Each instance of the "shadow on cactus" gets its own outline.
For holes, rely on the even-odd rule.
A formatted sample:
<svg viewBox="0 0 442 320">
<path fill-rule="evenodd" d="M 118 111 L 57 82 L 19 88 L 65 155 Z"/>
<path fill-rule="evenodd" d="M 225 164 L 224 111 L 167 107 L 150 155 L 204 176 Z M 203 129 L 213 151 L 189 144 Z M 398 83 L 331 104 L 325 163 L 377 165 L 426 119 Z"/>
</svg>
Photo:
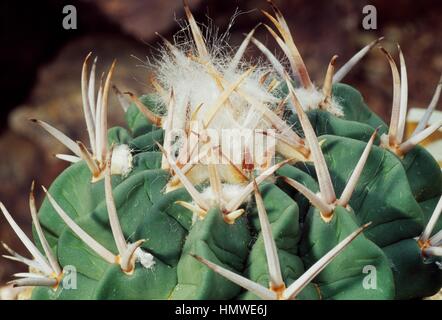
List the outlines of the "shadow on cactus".
<svg viewBox="0 0 442 320">
<path fill-rule="evenodd" d="M 2 213 L 33 257 L 25 258 L 4 245 L 8 258 L 29 265 L 29 272 L 16 274 L 12 285 L 32 287 L 32 299 L 409 299 L 429 296 L 441 289 L 442 224 L 439 218 L 442 208 L 442 179 L 440 167 L 427 151 L 418 144 L 440 127 L 441 123 L 427 125 L 440 93 L 440 85 L 427 112 L 415 132 L 408 140 L 404 139 L 408 93 L 405 60 L 399 47 L 400 71 L 389 53 L 382 49 L 391 67 L 393 78 L 393 109 L 389 127 L 370 110 L 356 89 L 341 83 L 345 76 L 382 38 L 366 46 L 335 73 L 336 56 L 331 59 L 321 89 L 313 84 L 281 12 L 270 2 L 274 14 L 262 11 L 273 26 L 263 25 L 275 39 L 286 56 L 288 64 L 284 65 L 250 32 L 235 52 L 221 39 L 206 39 L 186 5 L 187 23 L 173 44 L 165 39 L 159 54 L 147 64 L 156 72 L 152 82 L 155 92 L 138 98 L 134 93 L 121 91 L 111 83 L 115 67 L 113 62 L 103 83 L 96 83 L 97 58 L 90 67 L 91 53 L 84 62 L 81 79 L 83 107 L 89 139 L 89 149 L 81 142 L 76 142 L 43 121 L 33 120 L 67 147 L 73 154 L 58 154 L 58 158 L 72 163 L 50 186 L 38 213 L 32 189 L 30 195 L 34 242 L 27 237 L 2 204 Z M 127 127 L 107 128 L 108 96 L 112 88 L 125 112 Z M 268 60 L 246 61 L 243 56 L 249 44 L 255 45 Z"/>
</svg>

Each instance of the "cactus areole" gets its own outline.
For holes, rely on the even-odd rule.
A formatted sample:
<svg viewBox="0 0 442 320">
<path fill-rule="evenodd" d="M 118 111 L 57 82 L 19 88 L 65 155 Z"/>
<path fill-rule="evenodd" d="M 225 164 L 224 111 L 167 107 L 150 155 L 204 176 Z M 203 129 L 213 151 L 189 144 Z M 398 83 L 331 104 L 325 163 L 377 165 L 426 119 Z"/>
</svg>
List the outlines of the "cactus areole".
<svg viewBox="0 0 442 320">
<path fill-rule="evenodd" d="M 151 80 L 155 92 L 139 97 L 112 84 L 112 74 L 117 71 L 115 61 L 101 82 L 96 81 L 96 60 L 89 53 L 84 62 L 81 79 L 83 110 L 89 141 L 75 141 L 42 120 L 32 120 L 70 149 L 70 154 L 58 154 L 58 158 L 73 163 L 45 191 L 45 198 L 38 211 L 32 186 L 29 202 L 33 221 L 33 241 L 27 237 L 2 204 L 0 210 L 28 250 L 31 258 L 20 255 L 5 245 L 9 258 L 29 265 L 29 272 L 16 274 L 13 286 L 32 286 L 32 299 L 408 299 L 428 297 L 439 291 L 442 284 L 442 222 L 439 218 L 442 208 L 442 178 L 440 166 L 419 143 L 441 127 L 441 122 L 429 125 L 430 109 L 411 137 L 404 137 L 408 93 L 405 60 L 399 47 L 399 68 L 391 55 L 381 47 L 392 70 L 393 96 L 391 123 L 387 125 L 369 109 L 358 91 L 342 82 L 345 76 L 381 39 L 369 44 L 336 71 L 337 55 L 332 58 L 326 70 L 322 88 L 312 82 L 282 13 L 270 2 L 271 13 L 263 11 L 268 23 L 258 27 L 266 28 L 285 54 L 287 63 L 282 63 L 250 32 L 235 52 L 221 39 L 204 38 L 200 27 L 185 4 L 187 22 L 173 42 L 163 39 L 164 45 L 148 63 L 154 74 Z M 125 113 L 126 127 L 107 128 L 108 96 L 115 93 Z M 247 47 L 253 45 L 264 55 L 254 61 L 243 57 Z"/>
</svg>

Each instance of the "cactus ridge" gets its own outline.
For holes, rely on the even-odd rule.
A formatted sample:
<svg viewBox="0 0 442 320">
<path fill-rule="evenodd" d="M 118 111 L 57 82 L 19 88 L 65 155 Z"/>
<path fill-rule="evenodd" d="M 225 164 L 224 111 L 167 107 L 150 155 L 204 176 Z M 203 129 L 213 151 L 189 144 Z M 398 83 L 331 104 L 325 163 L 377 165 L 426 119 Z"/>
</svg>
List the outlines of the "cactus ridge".
<svg viewBox="0 0 442 320">
<path fill-rule="evenodd" d="M 186 4 L 187 32 L 192 42 L 172 43 L 165 39 L 163 56 L 153 65 L 157 73 L 152 82 L 156 92 L 138 97 L 130 92 L 123 92 L 111 84 L 115 61 L 96 91 L 96 57 L 89 72 L 90 53 L 84 60 L 81 79 L 83 109 L 89 140 L 89 149 L 81 141 L 76 142 L 43 120 L 33 120 L 67 147 L 74 155 L 58 154 L 58 158 L 72 163 L 49 187 L 38 212 L 32 183 L 30 198 L 34 242 L 25 235 L 2 203 L 0 208 L 8 222 L 31 254 L 32 260 L 20 255 L 4 244 L 7 258 L 27 264 L 30 272 L 15 274 L 14 286 L 32 286 L 32 299 L 408 299 L 425 297 L 436 293 L 442 287 L 442 218 L 442 176 L 440 166 L 419 143 L 441 127 L 442 123 L 427 124 L 441 92 L 440 83 L 426 114 L 412 136 L 406 140 L 404 132 L 408 100 L 407 75 L 404 56 L 399 46 L 400 69 L 390 54 L 381 47 L 392 70 L 393 82 L 392 116 L 389 126 L 370 110 L 357 90 L 341 82 L 345 76 L 382 38 L 370 43 L 336 71 L 336 55 L 329 62 L 321 90 L 314 85 L 282 14 L 270 0 L 273 13 L 262 11 L 272 26 L 264 25 L 287 57 L 288 66 L 283 65 L 254 35 L 256 27 L 245 38 L 240 47 L 226 58 L 208 43 Z M 217 141 L 207 133 L 211 130 L 236 129 L 259 131 L 266 139 L 273 136 L 275 156 L 263 150 L 259 159 L 251 156 L 252 139 L 240 145 Z M 108 128 L 107 117 L 109 93 L 112 89 L 124 111 L 127 128 L 117 127 Z M 269 61 L 253 65 L 242 58 L 249 44 L 254 44 Z M 72 275 L 65 270 L 69 266 L 75 266 L 76 291 L 65 285 Z M 239 163 L 232 157 L 241 154 Z"/>
</svg>

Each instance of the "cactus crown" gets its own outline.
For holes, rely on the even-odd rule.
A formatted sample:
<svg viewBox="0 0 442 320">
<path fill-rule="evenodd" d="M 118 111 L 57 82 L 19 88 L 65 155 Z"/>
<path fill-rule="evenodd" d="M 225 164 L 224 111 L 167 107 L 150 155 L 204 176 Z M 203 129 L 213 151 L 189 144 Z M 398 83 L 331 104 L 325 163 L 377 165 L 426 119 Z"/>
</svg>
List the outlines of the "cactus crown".
<svg viewBox="0 0 442 320">
<path fill-rule="evenodd" d="M 81 80 L 83 106 L 90 146 L 74 141 L 44 121 L 33 120 L 67 147 L 74 155 L 59 154 L 58 158 L 73 163 L 52 184 L 38 213 L 32 187 L 29 200 L 34 229 L 35 244 L 23 233 L 2 203 L 1 211 L 31 254 L 33 259 L 23 257 L 5 245 L 9 258 L 29 265 L 30 272 L 16 274 L 15 286 L 33 286 L 33 299 L 295 299 L 407 299 L 431 295 L 441 288 L 442 224 L 439 218 L 442 208 L 442 175 L 437 162 L 418 143 L 438 129 L 442 123 L 426 126 L 442 89 L 440 83 L 426 114 L 410 139 L 404 137 L 408 93 L 405 60 L 399 46 L 400 72 L 389 53 L 383 48 L 393 74 L 393 110 L 389 127 L 368 108 L 358 91 L 340 81 L 381 39 L 367 45 L 335 73 L 336 55 L 329 62 L 321 89 L 313 84 L 282 13 L 270 2 L 274 14 L 262 11 L 273 27 L 263 24 L 287 56 L 288 66 L 283 65 L 250 31 L 236 52 L 227 54 L 207 45 L 200 28 L 186 5 L 185 9 L 191 41 L 172 43 L 165 39 L 161 56 L 152 63 L 157 77 L 151 80 L 156 92 L 140 97 L 112 86 L 125 114 L 128 128 L 107 128 L 108 99 L 115 62 L 96 90 L 96 57 L 89 73 L 90 53 L 84 61 Z M 243 59 L 244 52 L 252 42 L 269 61 L 253 64 Z M 64 285 L 66 266 L 75 266 L 78 290 L 71 290 Z M 366 266 L 375 268 L 377 282 L 366 285 Z M 227 134 L 225 129 L 235 133 L 231 139 L 223 139 Z"/>
</svg>

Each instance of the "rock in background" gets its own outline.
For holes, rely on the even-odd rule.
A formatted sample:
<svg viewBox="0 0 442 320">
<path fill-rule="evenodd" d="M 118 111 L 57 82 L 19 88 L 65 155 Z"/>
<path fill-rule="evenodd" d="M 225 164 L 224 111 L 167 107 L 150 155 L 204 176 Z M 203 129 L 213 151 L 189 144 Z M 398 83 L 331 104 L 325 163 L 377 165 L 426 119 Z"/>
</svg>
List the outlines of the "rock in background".
<svg viewBox="0 0 442 320">
<path fill-rule="evenodd" d="M 147 1 L 133 0 L 96 0 L 94 1 L 82 0 L 86 2 L 91 2 L 95 4 L 103 14 L 116 24 L 120 25 L 123 30 L 138 39 L 146 41 L 152 40 L 156 31 L 161 34 L 169 32 L 177 13 L 181 13 L 183 9 L 183 0 L 151 0 Z M 204 1 L 200 0 L 189 0 L 188 3 L 191 8 L 195 9 Z"/>
</svg>

